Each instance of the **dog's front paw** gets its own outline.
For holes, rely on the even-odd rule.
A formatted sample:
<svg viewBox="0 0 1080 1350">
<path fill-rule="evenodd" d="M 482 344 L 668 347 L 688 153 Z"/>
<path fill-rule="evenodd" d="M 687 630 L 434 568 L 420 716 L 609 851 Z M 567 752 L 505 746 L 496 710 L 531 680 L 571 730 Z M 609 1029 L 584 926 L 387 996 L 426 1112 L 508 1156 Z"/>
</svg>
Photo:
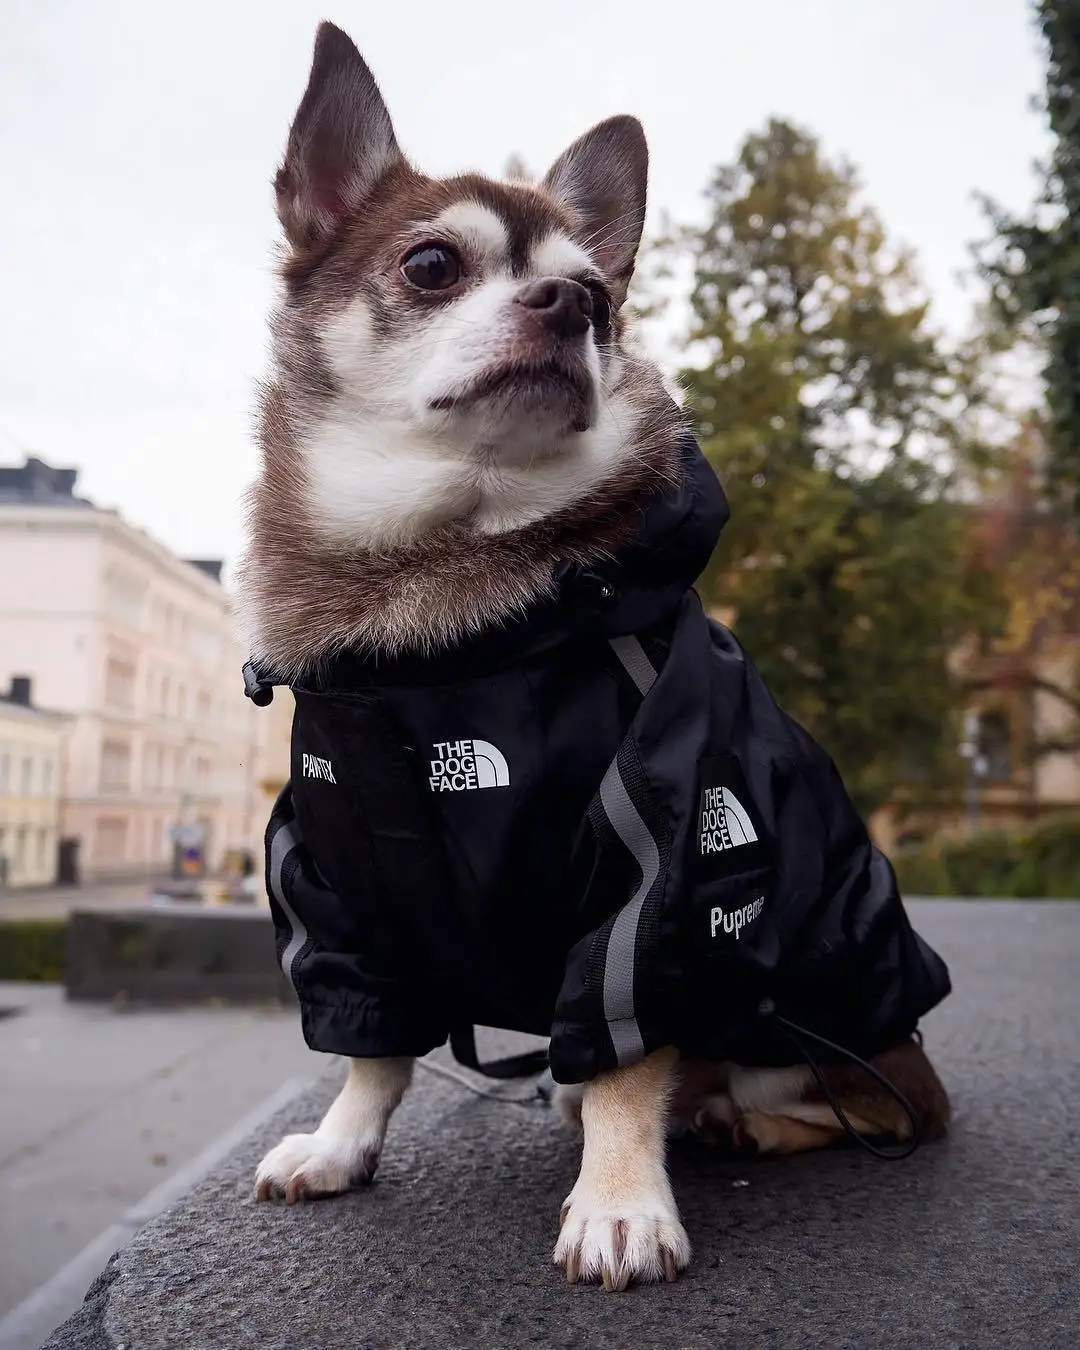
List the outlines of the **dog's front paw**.
<svg viewBox="0 0 1080 1350">
<path fill-rule="evenodd" d="M 564 1204 L 561 1216 L 561 1229 L 553 1257 L 555 1263 L 564 1266 L 569 1283 L 601 1281 L 609 1291 L 623 1291 L 630 1282 L 674 1281 L 690 1261 L 691 1247 L 668 1186 L 609 1196 L 579 1180 Z"/>
<path fill-rule="evenodd" d="M 379 1149 L 376 1143 L 365 1144 L 314 1134 L 288 1135 L 263 1158 L 256 1171 L 255 1192 L 259 1201 L 280 1195 L 289 1205 L 301 1199 L 335 1195 L 372 1179 L 378 1165 Z"/>
</svg>

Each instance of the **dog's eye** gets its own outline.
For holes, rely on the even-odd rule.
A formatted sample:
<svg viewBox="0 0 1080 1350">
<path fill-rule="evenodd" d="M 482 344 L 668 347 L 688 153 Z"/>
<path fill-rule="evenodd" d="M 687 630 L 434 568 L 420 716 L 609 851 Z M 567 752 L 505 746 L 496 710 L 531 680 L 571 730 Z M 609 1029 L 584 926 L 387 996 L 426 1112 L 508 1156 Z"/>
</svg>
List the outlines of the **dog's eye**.
<svg viewBox="0 0 1080 1350">
<path fill-rule="evenodd" d="M 592 304 L 592 323 L 594 330 L 598 333 L 605 333 L 610 329 L 612 318 L 612 309 L 610 301 L 605 291 L 599 284 L 593 283 L 589 287 Z"/>
<path fill-rule="evenodd" d="M 414 251 L 405 258 L 401 266 L 401 272 L 409 284 L 419 289 L 432 291 L 448 289 L 456 284 L 461 275 L 461 264 L 456 255 L 445 246 L 429 245 Z"/>
</svg>

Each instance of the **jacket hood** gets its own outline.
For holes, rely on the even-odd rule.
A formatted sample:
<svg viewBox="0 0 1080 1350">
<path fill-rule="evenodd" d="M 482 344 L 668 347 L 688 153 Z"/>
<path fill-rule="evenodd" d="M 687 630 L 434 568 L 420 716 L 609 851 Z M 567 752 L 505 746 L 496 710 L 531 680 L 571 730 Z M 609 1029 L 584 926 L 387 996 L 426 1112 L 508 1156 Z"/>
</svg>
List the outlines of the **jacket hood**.
<svg viewBox="0 0 1080 1350">
<path fill-rule="evenodd" d="M 644 511 L 635 538 L 615 555 L 587 566 L 569 562 L 555 565 L 554 592 L 537 600 L 523 615 L 435 655 L 388 658 L 345 653 L 331 661 L 318 683 L 325 689 L 343 684 L 434 683 L 469 672 L 498 667 L 578 637 L 611 638 L 645 630 L 674 612 L 707 564 L 731 512 L 718 477 L 689 430 L 680 441 L 678 479 L 656 495 Z"/>
<path fill-rule="evenodd" d="M 621 635 L 645 627 L 671 610 L 701 574 L 710 559 L 731 512 L 718 476 L 689 431 L 680 443 L 680 470 L 677 483 L 656 496 L 645 512 L 636 539 L 610 563 L 595 569 L 612 584 L 617 594 L 611 598 L 611 609 L 601 628 L 607 637 Z"/>
</svg>

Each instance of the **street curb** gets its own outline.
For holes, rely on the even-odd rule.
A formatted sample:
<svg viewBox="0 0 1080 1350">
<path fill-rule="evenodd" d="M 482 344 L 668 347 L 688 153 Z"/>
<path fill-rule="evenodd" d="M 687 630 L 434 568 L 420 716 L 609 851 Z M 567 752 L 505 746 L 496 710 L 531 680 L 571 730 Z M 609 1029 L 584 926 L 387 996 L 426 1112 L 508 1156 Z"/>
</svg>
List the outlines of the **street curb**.
<svg viewBox="0 0 1080 1350">
<path fill-rule="evenodd" d="M 289 1078 L 282 1086 L 141 1199 L 0 1320 L 0 1350 L 37 1350 L 62 1321 L 77 1310 L 89 1286 L 99 1276 L 115 1253 L 124 1248 L 145 1224 L 178 1201 L 258 1128 L 316 1082 L 319 1075 Z"/>
</svg>

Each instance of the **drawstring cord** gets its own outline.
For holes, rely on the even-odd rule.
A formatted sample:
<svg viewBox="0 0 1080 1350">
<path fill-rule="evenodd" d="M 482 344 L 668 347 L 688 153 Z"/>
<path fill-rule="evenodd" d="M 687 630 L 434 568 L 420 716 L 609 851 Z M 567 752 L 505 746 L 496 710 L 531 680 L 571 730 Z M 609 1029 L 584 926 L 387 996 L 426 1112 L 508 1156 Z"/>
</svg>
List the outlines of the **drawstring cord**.
<svg viewBox="0 0 1080 1350">
<path fill-rule="evenodd" d="M 894 1162 L 904 1160 L 916 1151 L 921 1141 L 917 1117 L 913 1107 L 903 1093 L 873 1065 L 851 1051 L 820 1035 L 796 1024 L 779 1014 L 771 1000 L 765 1000 L 758 1012 L 770 1021 L 798 1050 L 812 1074 L 828 1105 L 847 1134 L 864 1150 L 879 1160 Z M 880 1148 L 858 1131 L 847 1116 L 826 1080 L 823 1070 L 811 1051 L 803 1041 L 804 1037 L 856 1065 L 877 1082 L 897 1103 L 908 1117 L 911 1128 L 911 1138 L 897 1151 Z"/>
<path fill-rule="evenodd" d="M 906 1096 L 876 1067 L 848 1049 L 779 1015 L 772 1000 L 765 999 L 759 1008 L 759 1015 L 770 1023 L 793 1044 L 811 1072 L 826 1102 L 849 1137 L 873 1157 L 883 1161 L 903 1161 L 914 1153 L 921 1143 L 917 1116 Z M 804 1041 L 809 1040 L 859 1067 L 894 1099 L 908 1118 L 911 1128 L 910 1138 L 897 1151 L 881 1148 L 856 1129 L 827 1082 L 824 1071 Z M 545 1050 L 538 1050 L 484 1064 L 477 1057 L 473 1028 L 461 1027 L 450 1038 L 451 1049 L 458 1062 L 484 1076 L 499 1080 L 526 1077 L 545 1069 L 537 1084 L 536 1095 L 546 1102 L 550 1101 L 553 1088 Z M 487 1099 L 517 1105 L 529 1104 L 522 1099 L 506 1097 L 471 1083 L 445 1066 L 421 1062 L 421 1066 L 454 1081 L 474 1094 Z M 922 1044 L 921 1032 L 913 1033 Z"/>
</svg>

